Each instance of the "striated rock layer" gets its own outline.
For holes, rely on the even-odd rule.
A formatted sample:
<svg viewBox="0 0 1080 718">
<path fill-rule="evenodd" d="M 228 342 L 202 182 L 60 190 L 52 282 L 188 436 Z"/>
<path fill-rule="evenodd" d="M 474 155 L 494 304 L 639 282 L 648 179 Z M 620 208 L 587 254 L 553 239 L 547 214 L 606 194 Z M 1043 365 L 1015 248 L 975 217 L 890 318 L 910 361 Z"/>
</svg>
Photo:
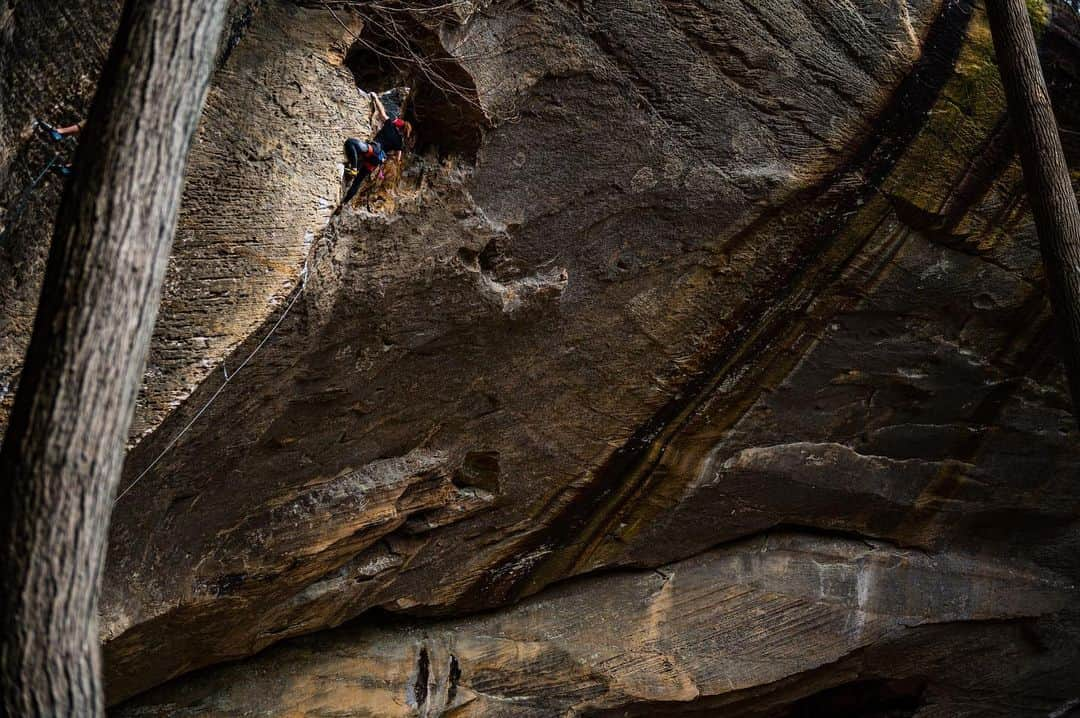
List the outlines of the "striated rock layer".
<svg viewBox="0 0 1080 718">
<path fill-rule="evenodd" d="M 889 715 L 1064 715 L 1075 706 L 1080 451 L 1055 349 L 1036 241 L 1024 202 L 982 5 L 969 1 L 680 0 L 488 2 L 398 18 L 398 29 L 454 77 L 455 92 L 442 96 L 415 67 L 383 65 L 352 32 L 376 32 L 339 6 L 268 0 L 238 4 L 189 176 L 182 227 L 139 418 L 146 435 L 130 453 L 113 525 L 102 615 L 111 695 L 117 702 L 171 678 L 365 615 L 358 624 L 283 643 L 250 660 L 164 686 L 118 710 L 124 715 L 220 714 L 495 715 Z M 371 90 L 410 84 L 421 145 L 395 189 L 331 217 L 341 139 L 366 131 L 368 104 L 355 95 L 354 77 Z M 1069 4 L 1030 3 L 1070 162 L 1080 168 L 1080 18 Z"/>
<path fill-rule="evenodd" d="M 905 664 L 890 672 L 874 665 L 877 654 L 920 643 L 942 631 L 917 628 L 929 624 L 1032 617 L 1059 611 L 1070 598 L 1070 589 L 1058 581 L 1017 567 L 957 557 L 936 557 L 870 542 L 793 534 L 780 534 L 738 543 L 650 571 L 615 574 L 571 582 L 505 611 L 476 618 L 424 624 L 391 622 L 389 626 L 345 629 L 269 650 L 252 661 L 201 674 L 150 693 L 116 712 L 118 716 L 217 715 L 297 716 L 302 715 L 399 716 L 454 714 L 459 716 L 654 715 L 673 703 L 692 710 L 725 705 L 720 715 L 754 715 L 771 701 L 768 692 L 740 707 L 740 696 L 801 674 L 836 673 L 836 663 L 867 664 L 862 682 L 892 681 L 907 689 L 896 696 L 871 696 L 865 708 L 924 701 L 930 676 Z M 962 626 L 956 635 L 990 649 L 1001 638 Z M 1010 680 L 980 699 L 985 703 L 1003 699 L 1017 686 Z M 838 680 L 834 678 L 787 689 L 787 700 Z M 962 678 L 948 669 L 934 679 L 947 685 Z M 948 653 L 940 647 L 923 654 L 930 661 Z M 1075 648 L 1060 655 L 1075 660 Z"/>
</svg>

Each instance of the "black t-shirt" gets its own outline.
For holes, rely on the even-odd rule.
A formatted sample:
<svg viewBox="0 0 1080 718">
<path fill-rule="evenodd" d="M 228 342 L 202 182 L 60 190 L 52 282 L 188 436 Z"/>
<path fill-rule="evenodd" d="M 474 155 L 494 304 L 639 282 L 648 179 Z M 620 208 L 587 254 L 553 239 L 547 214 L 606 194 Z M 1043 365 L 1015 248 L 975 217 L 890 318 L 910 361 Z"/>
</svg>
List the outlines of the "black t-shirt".
<svg viewBox="0 0 1080 718">
<path fill-rule="evenodd" d="M 385 151 L 390 152 L 400 151 L 404 149 L 404 137 L 401 129 L 405 123 L 399 118 L 393 118 L 386 121 L 376 136 L 375 139 Z"/>
</svg>

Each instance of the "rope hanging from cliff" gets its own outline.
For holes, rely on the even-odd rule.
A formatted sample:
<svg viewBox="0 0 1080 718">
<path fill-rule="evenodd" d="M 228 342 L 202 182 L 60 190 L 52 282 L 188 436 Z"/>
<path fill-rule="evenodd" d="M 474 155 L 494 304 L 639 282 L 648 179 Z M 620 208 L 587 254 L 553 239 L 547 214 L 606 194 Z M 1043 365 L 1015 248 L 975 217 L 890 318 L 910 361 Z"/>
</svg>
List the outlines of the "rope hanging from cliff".
<svg viewBox="0 0 1080 718">
<path fill-rule="evenodd" d="M 309 263 L 306 259 L 301 271 L 300 282 L 292 292 L 293 296 L 275 323 L 259 343 L 232 373 L 228 372 L 224 362 L 222 362 L 224 381 L 196 413 L 159 453 L 113 501 L 114 506 L 142 480 L 196 423 L 215 401 L 225 388 L 256 355 L 276 332 L 298 299 L 304 292 L 308 277 Z"/>
<path fill-rule="evenodd" d="M 34 191 L 40 184 L 46 175 L 56 164 L 60 159 L 60 154 L 54 154 L 51 159 L 45 167 L 31 182 L 22 192 L 18 201 L 9 219 L 5 223 L 5 228 L 0 234 L 0 243 L 5 240 L 10 230 L 18 221 L 25 210 Z"/>
</svg>

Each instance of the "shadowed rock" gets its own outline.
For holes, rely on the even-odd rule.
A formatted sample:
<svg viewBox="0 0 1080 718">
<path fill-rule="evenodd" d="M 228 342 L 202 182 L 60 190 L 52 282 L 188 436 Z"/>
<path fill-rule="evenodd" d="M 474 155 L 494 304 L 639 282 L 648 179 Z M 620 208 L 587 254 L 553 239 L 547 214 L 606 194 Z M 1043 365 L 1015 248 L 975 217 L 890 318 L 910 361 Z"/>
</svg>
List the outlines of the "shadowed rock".
<svg viewBox="0 0 1080 718">
<path fill-rule="evenodd" d="M 454 704 L 498 716 L 563 712 L 676 710 L 768 716 L 847 701 L 945 716 L 985 700 L 1043 716 L 1060 709 L 1077 668 L 1075 596 L 1031 587 L 1077 580 L 1080 453 L 1056 354 L 1037 248 L 1011 147 L 985 20 L 978 2 L 820 2 L 816 0 L 472 3 L 405 23 L 415 42 L 449 64 L 468 96 L 443 97 L 407 67 L 373 90 L 415 86 L 422 151 L 384 188 L 326 223 L 343 138 L 369 130 L 352 78 L 380 78 L 322 4 L 237 3 L 237 40 L 221 65 L 193 161 L 181 232 L 141 415 L 149 432 L 131 452 L 114 520 L 102 607 L 110 688 L 115 701 L 212 662 L 243 658 L 281 639 L 335 626 L 375 608 L 415 615 L 371 633 L 327 633 L 256 660 L 272 674 L 279 659 L 299 679 L 264 690 L 280 704 L 437 711 Z M 605 658 L 581 662 L 571 639 L 499 637 L 467 657 L 428 641 L 425 673 L 415 635 L 426 627 L 449 642 L 445 617 L 496 609 L 461 630 L 509 626 L 549 599 L 610 608 L 629 622 L 608 635 L 592 624 L 576 627 Z M 752 657 L 633 642 L 664 579 L 647 568 L 688 564 L 701 586 L 722 585 L 751 597 L 738 611 L 713 592 L 703 606 L 686 597 L 679 631 L 693 636 L 691 609 L 727 611 L 725 642 Z M 1031 4 L 1071 163 L 1077 163 L 1080 22 L 1073 8 Z M 358 656 L 363 691 L 318 693 L 318 645 Z M 768 531 L 807 532 L 786 570 L 763 567 L 756 543 L 713 548 Z M 249 668 L 239 665 L 200 685 L 240 711 Z M 798 597 L 791 627 L 771 623 L 763 576 L 782 576 L 777 594 Z M 5 316 L 26 316 L 29 279 L 2 296 Z M 873 584 L 880 614 L 850 603 L 861 576 Z M 952 650 L 980 667 L 992 691 L 946 659 Z M 149 472 L 142 474 L 213 396 L 215 401 Z M 616 568 L 634 570 L 556 586 L 577 575 Z M 897 627 L 911 621 L 943 624 L 911 631 Z"/>
<path fill-rule="evenodd" d="M 330 711 L 356 716 L 529 716 L 622 715 L 622 710 L 648 706 L 647 715 L 659 715 L 805 674 L 832 672 L 835 680 L 844 674 L 834 666 L 870 645 L 915 643 L 911 629 L 930 624 L 1039 617 L 1075 600 L 1075 587 L 1032 569 L 954 555 L 930 555 L 862 541 L 782 533 L 739 543 L 650 571 L 601 576 L 573 582 L 491 616 L 425 624 L 400 624 L 391 628 L 357 626 L 281 646 L 243 664 L 208 671 L 137 699 L 116 712 L 117 716 L 214 715 L 318 716 Z M 748 715 L 732 709 L 723 715 Z"/>
</svg>

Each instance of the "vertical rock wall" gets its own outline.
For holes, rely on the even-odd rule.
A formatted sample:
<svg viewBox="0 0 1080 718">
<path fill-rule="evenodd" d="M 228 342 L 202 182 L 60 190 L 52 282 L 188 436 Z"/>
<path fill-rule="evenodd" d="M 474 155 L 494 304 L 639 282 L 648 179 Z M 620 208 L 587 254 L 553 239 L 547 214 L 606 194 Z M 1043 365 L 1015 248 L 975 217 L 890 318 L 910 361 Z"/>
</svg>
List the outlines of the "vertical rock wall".
<svg viewBox="0 0 1080 718">
<path fill-rule="evenodd" d="M 1023 200 L 981 5 L 973 0 L 833 3 L 822 0 L 469 3 L 415 17 L 408 36 L 465 77 L 491 127 L 404 73 L 439 118 L 416 117 L 426 155 L 411 158 L 397 185 L 327 220 L 343 137 L 370 132 L 346 57 L 358 21 L 344 29 L 320 3 L 240 2 L 193 158 L 181 228 L 139 418 L 143 440 L 130 454 L 111 539 L 102 622 L 114 701 L 211 663 L 245 657 L 276 642 L 386 610 L 415 615 L 373 630 L 359 626 L 274 649 L 256 661 L 162 689 L 128 711 L 236 714 L 251 709 L 435 715 L 704 714 L 767 716 L 852 703 L 904 715 L 984 714 L 1003 704 L 1037 716 L 1068 709 L 1079 666 L 1075 650 L 1080 456 L 1056 357 L 1035 239 Z M 1077 157 L 1080 22 L 1071 6 L 1031 3 L 1071 162 Z M 262 350 L 222 391 L 223 366 L 233 373 L 257 346 Z M 488 609 L 487 618 L 435 619 Z M 306 258 L 309 281 L 291 294 Z"/>
<path fill-rule="evenodd" d="M 286 1 L 237 0 L 233 3 L 216 74 L 190 159 L 179 227 L 133 431 L 133 441 L 152 429 L 273 311 L 298 280 L 313 237 L 321 231 L 339 198 L 344 137 L 370 134 L 371 104 L 359 95 L 344 57 L 363 24 L 346 11 L 338 14 L 345 27 L 323 9 L 306 8 Z M 14 2 L 3 27 L 13 41 L 3 48 L 5 114 L 1 128 L 0 183 L 5 237 L 0 244 L 3 280 L 0 358 L 0 419 L 7 414 L 29 332 L 63 178 L 47 171 L 35 189 L 29 187 L 56 154 L 62 164 L 74 158 L 75 140 L 53 145 L 31 129 L 35 117 L 63 125 L 84 117 L 117 22 L 120 2 L 70 2 L 54 8 L 41 3 Z"/>
<path fill-rule="evenodd" d="M 134 433 L 135 438 L 152 429 L 272 313 L 297 282 L 314 238 L 321 231 L 339 200 L 344 138 L 369 134 L 371 102 L 360 96 L 344 60 L 350 44 L 363 25 L 346 12 L 338 15 L 351 26 L 345 27 L 323 9 L 309 9 L 279 0 L 252 4 L 246 11 L 234 14 L 238 39 L 216 74 L 192 153 L 176 241 Z"/>
<path fill-rule="evenodd" d="M 1072 576 L 1075 453 L 1053 355 L 1037 255 L 1010 152 L 1001 146 L 1003 108 L 980 6 L 962 3 L 863 4 L 841 11 L 818 3 L 728 4 L 705 11 L 680 3 L 552 5 L 477 12 L 440 29 L 444 44 L 457 50 L 495 127 L 486 133 L 475 164 L 416 158 L 390 202 L 343 213 L 317 241 L 310 285 L 270 346 L 130 496 L 117 516 L 113 545 L 144 548 L 113 553 L 105 607 L 116 697 L 151 681 L 349 618 L 374 606 L 426 615 L 498 607 L 577 574 L 627 566 L 658 566 L 748 535 L 787 531 L 863 536 L 920 547 L 947 562 L 988 554 L 1025 557 L 1041 569 Z M 333 485 L 344 471 L 437 450 L 456 489 L 443 510 L 408 500 L 375 544 L 312 541 L 298 562 L 292 528 L 273 507 L 303 500 L 311 486 Z M 220 385 L 210 381 L 131 457 L 142 466 Z M 1071 16 L 1039 14 L 1047 48 L 1077 36 Z M 220 568 L 224 542 L 257 526 L 259 538 L 230 568 Z M 1048 72 L 1061 87 L 1076 77 L 1075 58 L 1066 52 L 1048 54 Z M 327 537 L 335 536 L 335 508 L 319 506 Z M 705 77 L 714 93 L 687 88 L 686 78 Z"/>
<path fill-rule="evenodd" d="M 55 210 L 62 187 L 62 177 L 46 168 L 70 162 L 74 155 L 75 141 L 54 144 L 33 130 L 35 118 L 59 125 L 71 124 L 85 116 L 119 19 L 120 0 L 74 0 L 60 4 L 17 0 L 0 2 L 0 176 L 0 426 L 6 426 L 6 418 L 16 387 L 19 367 L 28 341 L 41 284 Z"/>
</svg>

